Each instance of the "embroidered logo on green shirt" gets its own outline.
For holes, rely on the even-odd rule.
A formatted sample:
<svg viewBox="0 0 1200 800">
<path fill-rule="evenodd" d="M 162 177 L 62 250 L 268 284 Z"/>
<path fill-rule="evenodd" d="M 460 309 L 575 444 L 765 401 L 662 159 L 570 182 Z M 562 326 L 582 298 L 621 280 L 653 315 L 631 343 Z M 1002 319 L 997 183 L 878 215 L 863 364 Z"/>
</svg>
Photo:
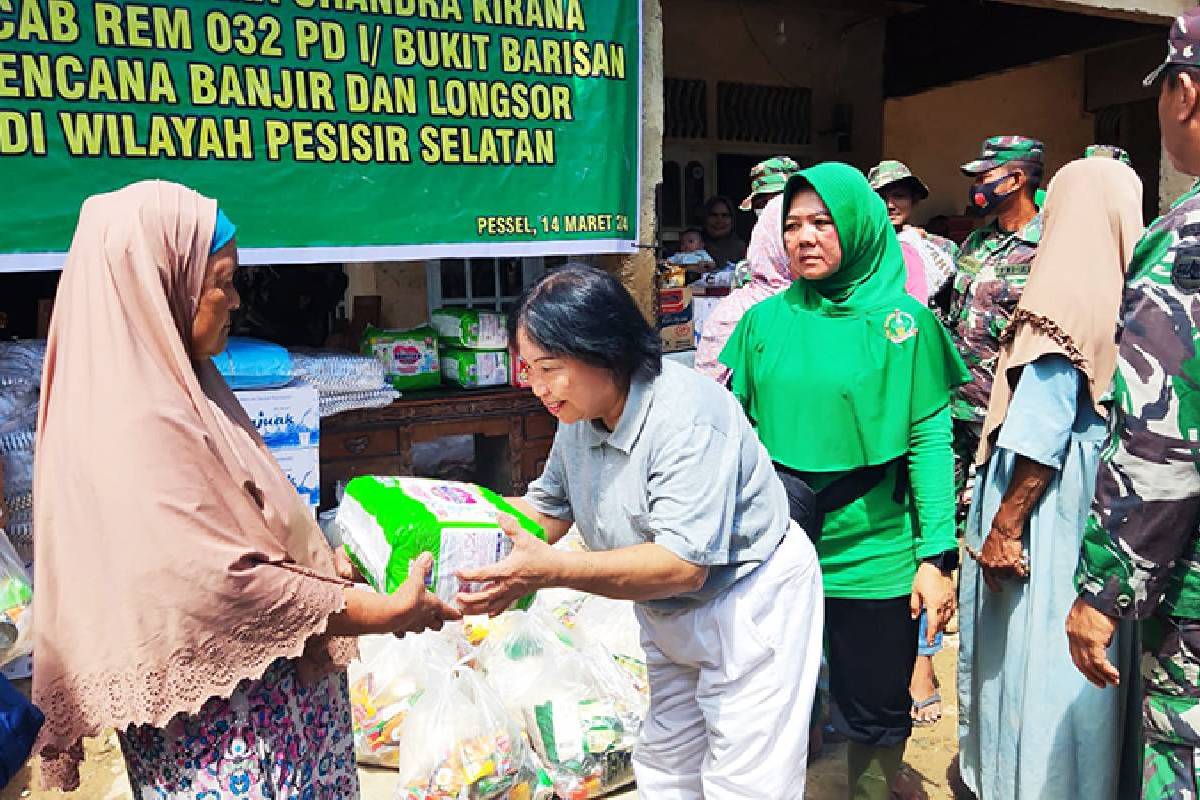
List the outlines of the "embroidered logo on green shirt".
<svg viewBox="0 0 1200 800">
<path fill-rule="evenodd" d="M 916 335 L 918 331 L 914 317 L 908 312 L 896 309 L 887 316 L 884 322 L 884 332 L 889 341 L 895 344 L 901 344 Z"/>
</svg>

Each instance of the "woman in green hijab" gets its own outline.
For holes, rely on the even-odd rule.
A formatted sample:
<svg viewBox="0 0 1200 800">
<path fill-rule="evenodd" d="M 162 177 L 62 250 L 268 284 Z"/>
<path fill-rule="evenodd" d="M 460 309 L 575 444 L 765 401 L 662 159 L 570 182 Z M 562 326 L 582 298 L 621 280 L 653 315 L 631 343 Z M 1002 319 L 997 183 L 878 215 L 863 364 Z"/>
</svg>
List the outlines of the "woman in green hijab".
<svg viewBox="0 0 1200 800">
<path fill-rule="evenodd" d="M 927 610 L 929 641 L 943 629 L 955 609 L 951 571 L 957 566 L 949 405 L 951 388 L 969 377 L 943 328 L 927 307 L 904 293 L 905 264 L 885 206 L 859 171 L 845 164 L 824 163 L 791 178 L 783 196 L 783 237 L 795 283 L 785 292 L 753 306 L 741 320 L 720 358 L 732 371 L 731 386 L 772 457 L 792 501 L 792 515 L 816 542 L 826 593 L 826 637 L 835 728 L 850 740 L 849 781 L 851 798 L 887 798 L 912 726 L 909 680 L 916 655 L 918 615 Z"/>
</svg>

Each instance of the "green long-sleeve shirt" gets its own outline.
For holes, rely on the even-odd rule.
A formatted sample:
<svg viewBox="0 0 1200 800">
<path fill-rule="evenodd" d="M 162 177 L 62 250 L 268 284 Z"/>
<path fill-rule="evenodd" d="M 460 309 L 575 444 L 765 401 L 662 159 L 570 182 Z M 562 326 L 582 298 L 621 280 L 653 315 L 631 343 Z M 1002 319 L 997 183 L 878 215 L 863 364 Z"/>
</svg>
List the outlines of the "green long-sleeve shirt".
<svg viewBox="0 0 1200 800">
<path fill-rule="evenodd" d="M 910 593 L 919 560 L 956 548 L 951 416 L 948 406 L 911 427 L 907 466 L 911 489 L 905 502 L 897 503 L 894 498 L 898 466 L 891 467 L 883 480 L 862 498 L 827 515 L 817 547 L 827 597 L 881 599 L 903 596 Z M 807 473 L 805 477 L 815 491 L 826 486 L 843 473 Z"/>
</svg>

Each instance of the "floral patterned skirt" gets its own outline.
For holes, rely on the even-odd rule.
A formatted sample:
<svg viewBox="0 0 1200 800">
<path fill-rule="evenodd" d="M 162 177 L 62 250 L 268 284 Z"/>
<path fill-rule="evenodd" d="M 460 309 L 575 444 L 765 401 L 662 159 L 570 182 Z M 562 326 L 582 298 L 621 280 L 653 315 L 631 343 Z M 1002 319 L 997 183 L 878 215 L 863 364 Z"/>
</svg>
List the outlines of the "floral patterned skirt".
<svg viewBox="0 0 1200 800">
<path fill-rule="evenodd" d="M 134 796 L 140 800 L 222 800 L 229 797 L 250 800 L 310 800 L 358 798 L 359 788 L 354 755 L 351 716 L 345 672 L 334 673 L 310 688 L 301 685 L 294 662 L 282 659 L 274 663 L 260 680 L 242 682 L 230 698 L 213 698 L 196 715 L 178 715 L 164 728 L 133 726 L 119 736 Z"/>
</svg>

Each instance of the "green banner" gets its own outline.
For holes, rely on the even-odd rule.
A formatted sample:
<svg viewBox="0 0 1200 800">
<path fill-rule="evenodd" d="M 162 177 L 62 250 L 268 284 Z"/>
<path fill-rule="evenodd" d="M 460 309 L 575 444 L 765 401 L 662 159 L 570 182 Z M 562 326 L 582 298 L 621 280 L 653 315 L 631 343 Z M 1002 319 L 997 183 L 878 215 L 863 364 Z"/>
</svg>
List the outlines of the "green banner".
<svg viewBox="0 0 1200 800">
<path fill-rule="evenodd" d="M 636 249 L 640 110 L 640 0 L 146 0 L 137 3 L 88 0 L 0 0 L 0 210 L 6 221 L 0 241 L 0 271 L 59 267 L 84 197 L 152 177 L 176 181 L 216 198 L 235 224 L 245 264 L 618 252 Z"/>
</svg>

